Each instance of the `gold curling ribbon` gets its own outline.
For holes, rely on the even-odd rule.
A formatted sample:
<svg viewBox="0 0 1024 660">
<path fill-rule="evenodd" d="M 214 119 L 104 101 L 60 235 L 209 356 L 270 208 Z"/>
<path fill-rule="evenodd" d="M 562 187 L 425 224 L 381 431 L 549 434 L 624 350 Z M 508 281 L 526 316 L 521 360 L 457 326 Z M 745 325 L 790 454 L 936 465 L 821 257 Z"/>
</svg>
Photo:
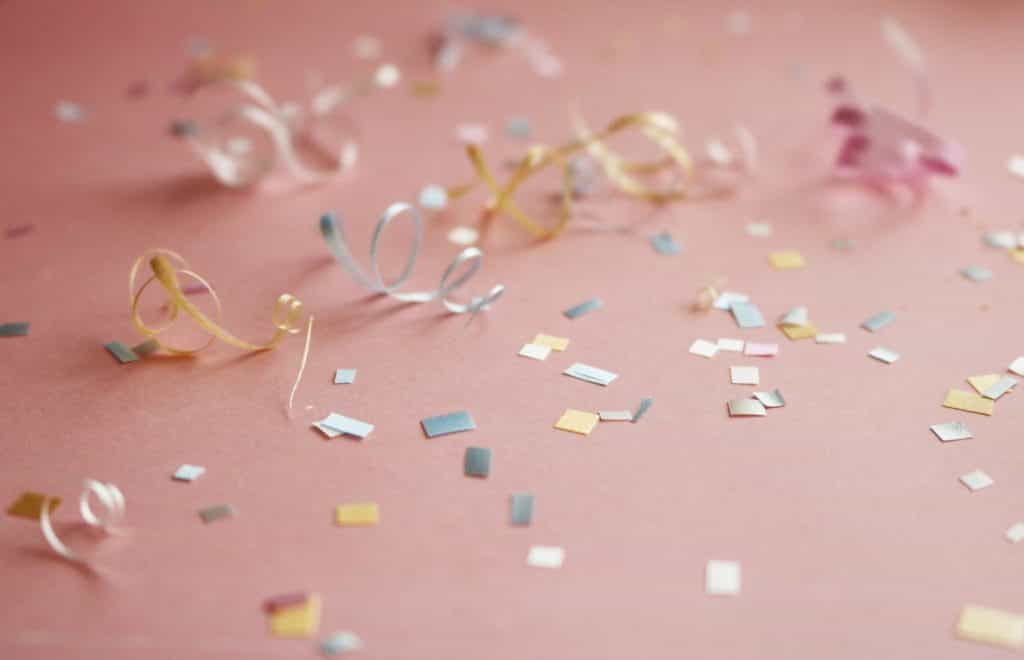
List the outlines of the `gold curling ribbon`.
<svg viewBox="0 0 1024 660">
<path fill-rule="evenodd" d="M 173 355 L 192 355 L 207 347 L 217 338 L 232 346 L 247 351 L 260 351 L 273 349 L 286 335 L 300 333 L 303 306 L 300 300 L 290 294 L 282 294 L 275 303 L 272 314 L 272 322 L 276 329 L 270 339 L 262 344 L 254 344 L 236 337 L 219 324 L 222 311 L 221 301 L 212 286 L 201 276 L 188 268 L 184 259 L 176 253 L 163 249 L 155 249 L 147 252 L 137 259 L 131 268 L 129 285 L 132 321 L 137 330 L 160 348 Z M 195 321 L 210 336 L 206 343 L 196 348 L 175 347 L 161 342 L 158 335 L 172 325 L 180 312 Z M 155 282 L 159 283 L 168 297 L 170 313 L 168 322 L 160 326 L 152 327 L 146 324 L 141 317 L 139 306 L 144 291 Z M 191 277 L 206 287 L 214 301 L 217 312 L 217 320 L 213 320 L 187 299 L 179 280 L 179 276 Z M 143 264 L 148 264 L 152 275 L 136 288 L 136 281 Z"/>
<path fill-rule="evenodd" d="M 467 145 L 467 154 L 478 178 L 489 190 L 491 197 L 487 204 L 485 221 L 501 213 L 508 214 L 533 236 L 541 240 L 553 238 L 563 231 L 572 215 L 572 174 L 568 157 L 584 150 L 600 164 L 606 177 L 620 190 L 628 195 L 659 204 L 686 198 L 689 193 L 685 187 L 664 191 L 654 189 L 636 179 L 632 173 L 651 174 L 670 167 L 678 167 L 688 179 L 694 171 L 693 159 L 677 139 L 678 125 L 670 115 L 660 112 L 642 112 L 619 117 L 598 133 L 592 133 L 580 117 L 573 118 L 578 138 L 555 148 L 542 145 L 530 147 L 504 185 L 499 185 L 477 145 Z M 514 201 L 513 195 L 522 183 L 535 174 L 551 165 L 561 167 L 563 175 L 561 208 L 555 225 L 548 227 L 526 214 Z M 667 154 L 663 159 L 649 162 L 635 162 L 624 159 L 605 144 L 607 138 L 629 129 L 637 129 Z M 475 182 L 446 190 L 450 199 L 457 199 L 475 187 Z"/>
</svg>

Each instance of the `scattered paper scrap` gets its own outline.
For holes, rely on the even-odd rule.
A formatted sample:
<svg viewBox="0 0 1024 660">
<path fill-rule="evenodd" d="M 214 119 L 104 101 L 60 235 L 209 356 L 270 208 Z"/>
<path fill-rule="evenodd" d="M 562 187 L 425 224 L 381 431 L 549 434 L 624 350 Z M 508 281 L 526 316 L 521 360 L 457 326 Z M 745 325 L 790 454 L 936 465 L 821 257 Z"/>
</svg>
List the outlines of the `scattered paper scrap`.
<svg viewBox="0 0 1024 660">
<path fill-rule="evenodd" d="M 355 382 L 357 371 L 356 369 L 337 369 L 335 373 L 334 382 L 336 384 L 351 384 Z"/>
<path fill-rule="evenodd" d="M 717 347 L 719 351 L 741 352 L 743 351 L 745 342 L 739 339 L 723 338 L 718 338 Z M 692 345 L 691 350 L 692 352 Z"/>
<path fill-rule="evenodd" d="M 227 518 L 234 517 L 235 511 L 232 505 L 225 504 L 208 507 L 203 509 L 198 512 L 200 517 L 204 523 L 210 523 Z"/>
<path fill-rule="evenodd" d="M 770 237 L 773 233 L 772 225 L 768 223 L 757 222 L 755 223 L 748 223 L 746 226 L 746 230 L 749 235 L 753 237 L 762 238 Z"/>
<path fill-rule="evenodd" d="M 475 244 L 479 238 L 479 231 L 473 228 L 462 226 L 456 226 L 448 234 L 448 240 L 453 244 L 465 247 Z"/>
<path fill-rule="evenodd" d="M 421 421 L 421 425 L 428 438 L 473 430 L 476 428 L 475 422 L 468 411 L 457 411 L 448 414 L 426 418 Z"/>
<path fill-rule="evenodd" d="M 1018 246 L 1018 239 L 1016 233 L 1009 231 L 998 231 L 996 232 L 986 232 L 983 236 L 983 241 L 988 247 L 1000 249 L 1012 249 Z"/>
<path fill-rule="evenodd" d="M 529 138 L 531 131 L 530 121 L 526 118 L 522 117 L 510 117 L 505 124 L 505 134 L 509 137 L 519 139 L 525 139 Z"/>
<path fill-rule="evenodd" d="M 381 44 L 378 39 L 370 35 L 360 35 L 354 39 L 351 46 L 353 55 L 360 59 L 375 59 L 380 56 L 381 50 Z"/>
<path fill-rule="evenodd" d="M 490 448 L 473 447 L 467 447 L 464 456 L 464 476 L 485 478 L 489 476 L 491 463 L 492 451 Z"/>
<path fill-rule="evenodd" d="M 900 358 L 899 354 L 892 350 L 884 347 L 876 347 L 869 352 L 868 355 L 873 358 L 887 364 L 892 364 Z"/>
<path fill-rule="evenodd" d="M 598 298 L 592 298 L 563 311 L 563 315 L 570 319 L 576 319 L 590 312 L 598 310 L 603 307 L 603 302 Z"/>
<path fill-rule="evenodd" d="M 1015 176 L 1024 178 L 1024 156 L 1018 154 L 1014 154 L 1008 159 L 1007 167 L 1010 174 Z"/>
<path fill-rule="evenodd" d="M 531 493 L 513 493 L 510 497 L 510 524 L 520 526 L 529 526 L 532 520 L 534 497 Z"/>
<path fill-rule="evenodd" d="M 617 374 L 582 363 L 575 363 L 563 372 L 563 374 L 581 380 L 595 384 L 606 386 L 615 380 L 618 376 Z"/>
<path fill-rule="evenodd" d="M 816 335 L 815 336 L 815 342 L 819 344 L 846 344 L 846 335 L 843 333 L 821 333 Z"/>
<path fill-rule="evenodd" d="M 982 394 L 1002 378 L 1001 374 L 987 374 L 985 375 L 981 375 L 968 377 L 967 380 L 978 393 L 978 394 Z"/>
<path fill-rule="evenodd" d="M 281 638 L 308 638 L 316 635 L 319 629 L 321 612 L 321 602 L 319 594 L 311 594 L 306 602 L 277 610 L 268 616 L 269 631 L 271 635 Z"/>
<path fill-rule="evenodd" d="M 56 118 L 60 121 L 67 123 L 77 123 L 82 121 L 85 117 L 85 111 L 78 104 L 68 101 L 59 101 L 55 106 L 54 110 Z"/>
<path fill-rule="evenodd" d="M 945 407 L 970 412 L 987 415 L 992 415 L 994 412 L 994 401 L 985 398 L 974 393 L 955 389 L 949 389 L 942 404 Z"/>
<path fill-rule="evenodd" d="M 0 324 L 0 337 L 6 337 L 27 336 L 30 328 L 30 322 L 10 322 L 6 323 Z"/>
<path fill-rule="evenodd" d="M 728 291 L 724 291 L 716 297 L 713 304 L 714 308 L 726 311 L 731 310 L 733 303 L 744 303 L 749 302 L 749 297 L 745 294 Z"/>
<path fill-rule="evenodd" d="M 786 270 L 803 268 L 805 264 L 803 257 L 798 251 L 781 251 L 772 253 L 769 256 L 770 265 L 777 270 Z"/>
<path fill-rule="evenodd" d="M 460 143 L 470 145 L 480 145 L 487 141 L 489 132 L 486 126 L 479 124 L 465 123 L 467 124 L 460 124 L 456 126 L 456 138 Z"/>
<path fill-rule="evenodd" d="M 529 343 L 524 345 L 519 352 L 518 355 L 536 360 L 542 361 L 546 360 L 552 350 L 550 346 Z"/>
<path fill-rule="evenodd" d="M 696 339 L 691 345 L 689 349 L 689 353 L 708 358 L 713 358 L 721 348 L 718 344 L 702 339 Z"/>
<path fill-rule="evenodd" d="M 563 565 L 565 557 L 565 552 L 564 548 L 555 546 L 542 546 L 536 545 L 530 547 L 526 562 L 528 566 L 535 567 L 555 569 L 559 568 Z"/>
<path fill-rule="evenodd" d="M 622 410 L 620 411 L 598 411 L 598 414 L 600 421 L 633 421 L 633 413 L 628 410 Z"/>
<path fill-rule="evenodd" d="M 706 565 L 705 582 L 705 590 L 708 595 L 738 595 L 741 590 L 741 567 L 740 562 L 724 560 L 709 560 Z"/>
<path fill-rule="evenodd" d="M 943 442 L 948 442 L 969 439 L 973 437 L 966 424 L 959 422 L 948 422 L 930 426 L 931 431 Z"/>
<path fill-rule="evenodd" d="M 877 332 L 895 320 L 895 313 L 888 311 L 883 311 L 878 313 L 866 320 L 861 325 L 862 328 L 871 332 Z"/>
<path fill-rule="evenodd" d="M 765 325 L 763 317 L 759 309 L 754 303 L 746 302 L 732 302 L 730 309 L 738 326 L 742 328 L 759 328 Z"/>
<path fill-rule="evenodd" d="M 636 423 L 643 417 L 653 404 L 655 398 L 651 397 L 646 397 L 641 399 L 641 401 L 637 409 L 632 416 L 631 422 Z"/>
<path fill-rule="evenodd" d="M 1010 648 L 1019 648 L 1024 647 L 1024 616 L 994 609 L 975 605 L 966 605 L 962 611 L 957 626 L 957 636 L 961 639 L 973 641 Z"/>
<path fill-rule="evenodd" d="M 123 364 L 138 361 L 140 358 L 133 350 L 121 342 L 115 341 L 103 345 L 119 362 Z"/>
<path fill-rule="evenodd" d="M 379 510 L 376 502 L 368 502 L 366 503 L 356 503 L 336 506 L 335 513 L 335 521 L 338 526 L 373 526 L 377 524 L 379 520 Z"/>
<path fill-rule="evenodd" d="M 43 509 L 44 503 L 49 502 L 48 509 L 51 513 L 57 509 L 61 502 L 61 498 L 34 492 L 23 492 L 6 510 L 7 514 L 11 516 L 24 518 L 39 521 Z"/>
<path fill-rule="evenodd" d="M 682 250 L 681 246 L 677 243 L 669 232 L 662 232 L 650 236 L 649 239 L 654 250 L 659 254 L 665 256 L 669 256 L 679 254 Z"/>
<path fill-rule="evenodd" d="M 800 325 L 801 326 L 780 324 L 777 327 L 791 340 L 796 340 L 807 339 L 815 337 L 818 333 L 817 327 L 812 324 Z"/>
<path fill-rule="evenodd" d="M 321 640 L 320 645 L 320 649 L 323 654 L 330 656 L 343 654 L 360 650 L 364 648 L 364 644 L 360 638 L 354 633 L 346 631 L 336 632 Z"/>
<path fill-rule="evenodd" d="M 562 430 L 584 435 L 589 435 L 596 426 L 599 421 L 599 416 L 593 413 L 581 411 L 573 409 L 567 409 L 554 425 L 556 429 Z"/>
<path fill-rule="evenodd" d="M 778 344 L 770 343 L 748 342 L 747 341 L 743 355 L 755 357 L 772 357 L 778 354 L 779 348 Z"/>
<path fill-rule="evenodd" d="M 549 347 L 555 351 L 563 351 L 567 349 L 570 339 L 558 337 L 538 333 L 535 337 L 532 343 Z"/>
<path fill-rule="evenodd" d="M 448 193 L 444 187 L 436 184 L 427 184 L 421 191 L 419 197 L 419 205 L 424 209 L 431 211 L 439 211 L 444 209 L 448 204 Z M 457 241 L 452 240 L 452 233 L 465 228 L 457 227 L 449 234 L 449 240 L 456 243 Z M 473 231 L 474 235 L 474 239 L 477 232 Z"/>
<path fill-rule="evenodd" d="M 1010 542 L 1015 544 L 1018 543 L 1024 539 L 1024 522 L 1017 522 L 1008 528 L 1005 534 L 1006 539 Z"/>
<path fill-rule="evenodd" d="M 1008 376 L 999 378 L 999 380 L 988 387 L 982 392 L 982 396 L 989 399 L 996 400 L 1008 392 L 1017 384 L 1017 380 Z"/>
<path fill-rule="evenodd" d="M 189 482 L 193 481 L 205 473 L 205 467 L 188 464 L 182 464 L 175 472 L 172 476 L 173 480 Z"/>
<path fill-rule="evenodd" d="M 754 392 L 753 396 L 766 408 L 776 408 L 785 406 L 785 401 L 780 389 L 776 389 L 769 392 Z"/>
<path fill-rule="evenodd" d="M 982 266 L 973 265 L 963 268 L 960 272 L 965 278 L 974 282 L 983 282 L 989 280 L 993 277 L 992 271 Z"/>
<path fill-rule="evenodd" d="M 741 366 L 732 366 L 730 369 L 730 375 L 732 384 L 750 385 L 759 385 L 759 370 L 757 367 Z"/>
<path fill-rule="evenodd" d="M 369 423 L 358 420 L 335 413 L 331 413 L 325 418 L 317 422 L 318 428 L 325 427 L 341 434 L 360 438 L 361 439 L 365 438 L 375 429 L 374 425 Z"/>
<path fill-rule="evenodd" d="M 1017 358 L 1009 365 L 1008 370 L 1013 373 L 1020 376 L 1024 376 L 1024 356 L 1022 356 Z"/>
<path fill-rule="evenodd" d="M 994 480 L 984 471 L 978 469 L 959 477 L 959 481 L 965 485 L 970 491 L 977 491 L 986 488 L 994 484 Z"/>
<path fill-rule="evenodd" d="M 729 417 L 764 416 L 767 414 L 764 406 L 758 399 L 738 399 L 727 402 Z"/>
</svg>

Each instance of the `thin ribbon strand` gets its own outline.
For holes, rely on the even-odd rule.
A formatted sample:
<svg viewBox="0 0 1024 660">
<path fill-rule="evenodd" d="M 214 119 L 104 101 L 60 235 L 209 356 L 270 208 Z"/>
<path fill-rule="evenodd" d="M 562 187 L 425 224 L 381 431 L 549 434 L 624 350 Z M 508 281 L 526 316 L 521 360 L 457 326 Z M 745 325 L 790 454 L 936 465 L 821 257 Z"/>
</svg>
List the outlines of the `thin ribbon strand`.
<svg viewBox="0 0 1024 660">
<path fill-rule="evenodd" d="M 85 478 L 79 504 L 80 515 L 88 526 L 101 530 L 106 535 L 114 534 L 125 513 L 125 499 L 119 488 L 111 483 L 105 483 Z M 51 498 L 46 498 L 43 503 L 40 515 L 40 527 L 46 541 L 55 552 L 69 561 L 87 564 L 91 563 L 74 551 L 58 537 L 52 525 L 50 516 Z M 101 508 L 98 512 L 92 508 L 91 500 L 94 496 Z"/>
<path fill-rule="evenodd" d="M 308 319 L 305 343 L 297 375 L 289 395 L 288 404 L 288 414 L 290 418 L 293 407 L 294 398 L 304 374 L 308 359 L 311 342 L 311 336 L 314 318 L 311 314 Z"/>
<path fill-rule="evenodd" d="M 365 272 L 357 263 L 351 253 L 344 231 L 343 221 L 329 213 L 321 217 L 320 228 L 328 248 L 340 266 L 350 274 L 356 282 L 370 291 L 386 295 L 399 301 L 413 303 L 425 303 L 440 299 L 449 312 L 457 314 L 487 310 L 504 293 L 504 285 L 497 284 L 484 296 L 474 297 L 467 303 L 458 303 L 448 296 L 464 285 L 474 276 L 481 266 L 483 254 L 477 247 L 467 247 L 456 256 L 442 274 L 438 287 L 434 290 L 413 292 L 400 292 L 401 288 L 411 275 L 417 261 L 423 238 L 423 220 L 418 210 L 409 204 L 400 202 L 390 205 L 384 212 L 375 227 L 370 244 L 369 259 L 369 272 Z M 389 283 L 381 275 L 378 259 L 379 244 L 385 230 L 391 222 L 404 213 L 408 215 L 413 225 L 414 233 L 405 264 L 400 274 Z M 465 271 L 457 277 L 453 276 L 465 264 Z"/>
</svg>

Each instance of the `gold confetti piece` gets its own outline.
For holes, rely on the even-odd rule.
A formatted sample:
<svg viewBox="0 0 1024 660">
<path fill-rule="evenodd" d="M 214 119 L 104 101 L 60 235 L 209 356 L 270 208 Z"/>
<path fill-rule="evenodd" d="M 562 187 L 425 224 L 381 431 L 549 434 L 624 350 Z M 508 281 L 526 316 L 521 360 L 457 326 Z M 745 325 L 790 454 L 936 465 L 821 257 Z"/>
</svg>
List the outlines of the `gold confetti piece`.
<svg viewBox="0 0 1024 660">
<path fill-rule="evenodd" d="M 950 389 L 947 393 L 942 405 L 949 408 L 986 415 L 992 415 L 994 411 L 994 401 L 982 397 L 974 393 L 955 389 Z"/>
<path fill-rule="evenodd" d="M 967 380 L 979 395 L 1000 380 L 1002 376 L 999 374 L 988 374 L 982 375 L 968 377 Z"/>
<path fill-rule="evenodd" d="M 52 513 L 60 504 L 62 499 L 33 492 L 24 492 L 7 508 L 7 514 L 13 516 L 20 517 L 32 520 L 40 520 L 44 504 L 49 500 L 49 509 Z"/>
<path fill-rule="evenodd" d="M 307 638 L 316 635 L 319 629 L 321 609 L 321 600 L 319 594 L 311 594 L 306 602 L 297 606 L 280 609 L 268 616 L 269 628 L 271 634 L 277 637 L 288 638 Z"/>
<path fill-rule="evenodd" d="M 1024 646 L 1024 616 L 994 609 L 975 605 L 966 605 L 962 611 L 957 626 L 957 636 L 962 639 L 1011 648 L 1019 648 Z"/>
<path fill-rule="evenodd" d="M 1024 248 L 1013 248 L 1008 251 L 1012 259 L 1019 263 L 1024 263 Z"/>
<path fill-rule="evenodd" d="M 176 253 L 162 249 L 153 249 L 137 259 L 131 269 L 129 285 L 132 320 L 137 330 L 163 350 L 173 355 L 194 355 L 211 344 L 218 338 L 232 346 L 247 351 L 260 351 L 272 349 L 285 337 L 301 331 L 302 302 L 290 294 L 283 294 L 276 300 L 271 319 L 276 331 L 266 343 L 254 344 L 235 337 L 215 321 L 211 319 L 185 296 L 179 280 L 180 275 L 191 277 L 206 287 L 215 304 L 218 320 L 223 310 L 219 297 L 211 285 L 198 274 L 188 269 L 185 260 Z M 180 313 L 191 318 L 210 336 L 207 342 L 197 348 L 184 348 L 172 346 L 160 341 L 158 335 L 172 326 Z M 147 288 L 154 282 L 159 282 L 169 299 L 169 318 L 163 325 L 152 327 L 143 322 L 139 308 L 141 298 Z M 136 289 L 136 280 L 140 267 L 147 261 L 153 274 Z"/>
<path fill-rule="evenodd" d="M 554 425 L 556 429 L 567 431 L 584 435 L 589 435 L 599 422 L 599 415 L 592 413 L 571 409 L 567 409 Z"/>
<path fill-rule="evenodd" d="M 336 523 L 340 526 L 372 526 L 377 524 L 379 520 L 378 504 L 374 502 L 369 503 L 360 503 L 344 505 L 338 505 L 336 508 Z"/>
<path fill-rule="evenodd" d="M 818 329 L 813 324 L 809 323 L 806 325 L 800 326 L 794 325 L 778 324 L 778 328 L 791 340 L 796 340 L 814 338 L 818 333 Z"/>
<path fill-rule="evenodd" d="M 433 97 L 439 94 L 441 89 L 440 82 L 435 80 L 415 80 L 410 83 L 410 90 L 412 94 L 418 97 L 425 98 Z"/>
<path fill-rule="evenodd" d="M 805 264 L 802 255 L 796 251 L 782 251 L 769 254 L 769 260 L 773 268 L 780 270 L 798 269 L 803 268 Z"/>
<path fill-rule="evenodd" d="M 535 337 L 532 343 L 539 345 L 547 346 L 556 351 L 565 351 L 569 344 L 569 339 L 538 333 Z"/>
</svg>

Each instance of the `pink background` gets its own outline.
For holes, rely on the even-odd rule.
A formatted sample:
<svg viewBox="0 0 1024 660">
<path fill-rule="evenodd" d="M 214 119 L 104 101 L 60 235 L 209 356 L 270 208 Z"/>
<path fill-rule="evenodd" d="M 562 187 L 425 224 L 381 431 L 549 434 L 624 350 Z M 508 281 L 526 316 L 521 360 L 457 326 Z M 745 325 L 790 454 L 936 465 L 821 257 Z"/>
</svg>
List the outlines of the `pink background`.
<svg viewBox="0 0 1024 660">
<path fill-rule="evenodd" d="M 954 640 L 953 627 L 965 602 L 1023 612 L 1022 550 L 1002 539 L 1007 526 L 1024 518 L 1023 394 L 1010 394 L 990 419 L 940 408 L 944 392 L 972 374 L 998 372 L 1024 350 L 1020 332 L 1022 267 L 980 243 L 983 230 L 1020 227 L 1020 185 L 1005 173 L 1006 157 L 1020 148 L 1023 5 L 1011 2 L 747 4 L 754 30 L 743 38 L 727 33 L 722 3 L 505 2 L 564 61 L 563 78 L 540 79 L 520 56 L 472 50 L 435 99 L 418 99 L 403 88 L 362 100 L 351 109 L 361 132 L 362 160 L 352 175 L 318 188 L 221 189 L 165 127 L 191 107 L 167 87 L 185 68 L 185 43 L 194 36 L 257 58 L 260 81 L 278 98 L 297 98 L 308 70 L 342 81 L 367 68 L 349 55 L 355 35 L 376 35 L 408 80 L 431 77 L 428 37 L 448 7 L 424 2 L 7 2 L 0 3 L 0 72 L 8 84 L 0 110 L 2 228 L 34 222 L 33 234 L 3 241 L 4 321 L 32 321 L 30 337 L 0 340 L 2 437 L 0 501 L 30 489 L 75 499 L 84 476 L 115 482 L 127 494 L 130 535 L 96 547 L 105 576 L 93 579 L 52 556 L 32 522 L 6 517 L 0 525 L 0 656 L 20 659 L 313 657 L 315 643 L 268 639 L 259 603 L 268 596 L 304 588 L 324 595 L 322 631 L 353 630 L 366 641 L 365 658 L 999 658 L 1006 652 Z M 660 108 L 681 118 L 691 145 L 742 121 L 756 133 L 764 156 L 758 179 L 727 203 L 681 203 L 659 210 L 614 197 L 591 208 L 634 229 L 626 235 L 573 231 L 555 241 L 534 246 L 505 218 L 483 245 L 488 257 L 470 290 L 506 284 L 506 298 L 470 326 L 434 305 L 405 307 L 368 296 L 330 261 L 315 225 L 328 207 L 344 213 L 360 259 L 379 211 L 430 183 L 456 184 L 471 173 L 453 132 L 462 121 L 487 123 L 493 137 L 484 149 L 494 164 L 523 148 L 501 134 L 506 117 L 527 116 L 539 141 L 564 140 L 570 103 L 597 125 L 625 112 Z M 891 12 L 914 34 L 929 58 L 936 101 L 930 125 L 965 145 L 969 166 L 960 181 L 942 183 L 919 211 L 823 182 L 828 155 L 823 79 L 843 72 L 861 94 L 911 112 L 911 78 L 879 37 L 879 19 Z M 220 343 L 197 358 L 118 365 L 101 346 L 114 339 L 135 343 L 124 290 L 129 265 L 150 246 L 177 249 L 219 289 L 229 329 L 254 341 L 270 334 L 270 304 L 282 291 L 297 294 L 317 316 L 311 360 L 293 421 L 282 412 L 302 347 L 298 338 L 269 353 L 246 357 Z M 773 328 L 740 331 L 725 312 L 693 317 L 684 308 L 699 286 L 720 275 L 758 302 L 769 321 L 803 303 L 821 330 L 847 332 L 845 347 L 788 341 Z M 728 383 L 731 364 L 759 365 L 763 386 L 781 388 L 789 404 L 761 419 L 727 419 L 724 402 L 752 390 Z M 563 409 L 632 408 L 646 394 L 658 400 L 640 424 L 604 424 L 586 439 L 551 428 Z M 433 222 L 416 283 L 431 285 L 457 249 L 443 238 L 450 227 L 475 221 L 479 195 Z M 686 348 L 697 337 L 780 341 L 776 359 L 690 356 Z M 378 425 L 368 441 L 323 441 L 307 424 L 333 410 Z M 733 599 L 704 595 L 703 565 L 715 558 L 742 561 L 743 593 Z M 457 409 L 471 410 L 479 430 L 427 441 L 418 420 Z M 363 499 L 380 502 L 381 524 L 367 530 L 334 527 L 333 506 Z M 572 338 L 570 349 L 540 364 L 514 355 L 538 330 Z M 495 455 L 490 479 L 463 478 L 462 453 L 468 445 L 492 447 Z M 563 545 L 568 559 L 560 572 L 525 567 L 530 544 Z M 531 528 L 508 527 L 508 495 L 526 489 L 538 497 Z M 577 360 L 622 374 L 606 389 L 558 375 Z M 967 420 L 976 438 L 943 446 L 928 425 Z M 654 255 L 646 235 L 669 229 L 686 250 L 674 258 Z M 792 247 L 808 260 L 801 271 L 773 272 L 766 255 Z M 81 125 L 56 122 L 52 107 L 65 98 L 90 111 Z M 591 296 L 604 298 L 606 309 L 570 322 L 559 311 Z M 995 477 L 995 487 L 972 495 L 956 479 L 978 467 Z M 237 518 L 204 526 L 196 510 L 223 502 L 237 507 Z M 874 337 L 856 326 L 883 308 L 897 312 L 897 321 Z M 996 278 L 979 286 L 957 274 L 970 263 L 990 266 Z M 183 462 L 209 469 L 192 485 L 168 477 Z M 775 224 L 772 239 L 752 239 L 743 225 L 758 218 Z M 58 528 L 74 541 L 74 502 L 58 510 Z M 878 344 L 903 355 L 890 367 L 865 357 Z M 129 100 L 123 90 L 137 79 L 152 83 L 149 97 Z M 334 386 L 333 370 L 359 368 L 356 385 Z M 827 246 L 836 237 L 857 241 L 850 254 Z M 388 254 L 401 255 L 400 234 Z"/>
</svg>

